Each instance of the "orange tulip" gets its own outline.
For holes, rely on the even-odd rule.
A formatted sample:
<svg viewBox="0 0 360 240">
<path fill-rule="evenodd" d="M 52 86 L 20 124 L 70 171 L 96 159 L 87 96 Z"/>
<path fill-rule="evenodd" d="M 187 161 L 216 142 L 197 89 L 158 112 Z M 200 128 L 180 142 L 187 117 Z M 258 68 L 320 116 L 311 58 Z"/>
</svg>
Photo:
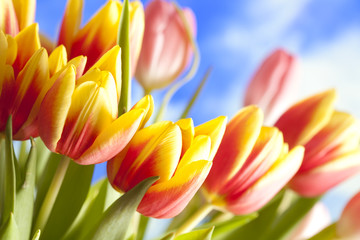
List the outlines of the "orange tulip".
<svg viewBox="0 0 360 240">
<path fill-rule="evenodd" d="M 226 117 L 219 117 L 194 128 L 192 119 L 183 119 L 175 123 L 168 121 L 156 123 L 137 132 L 126 148 L 112 160 L 108 161 L 107 170 L 109 180 L 115 189 L 121 192 L 126 192 L 132 188 L 141 181 L 151 176 L 160 176 L 160 179 L 150 187 L 138 207 L 138 211 L 144 215 L 159 218 L 170 218 L 175 216 L 182 211 L 200 187 L 207 176 L 212 165 L 212 159 L 219 145 L 225 129 Z"/>
<path fill-rule="evenodd" d="M 120 95 L 119 71 L 120 67 L 120 46 L 115 46 L 102 56 L 86 73 L 82 75 L 86 62 L 86 57 L 80 56 L 71 60 L 67 64 L 66 49 L 60 45 L 50 56 L 50 71 L 54 84 L 47 93 L 41 105 L 38 119 L 39 129 L 39 135 L 50 150 L 68 156 L 80 164 L 93 164 L 107 161 L 123 149 L 137 131 L 151 115 L 153 107 L 153 101 L 151 96 L 146 96 L 136 104 L 132 110 L 118 117 L 118 102 Z"/>
<path fill-rule="evenodd" d="M 353 240 L 360 239 L 360 217 L 359 219 L 360 211 L 360 192 L 359 192 L 348 202 L 343 211 L 341 215 L 339 220 L 336 225 L 336 232 L 338 237 L 342 239 L 346 239 Z"/>
<path fill-rule="evenodd" d="M 253 105 L 240 110 L 237 114 L 228 124 L 222 141 L 213 161 L 213 166 L 207 179 L 204 184 L 204 192 L 207 198 L 214 206 L 225 209 L 235 214 L 247 214 L 259 209 L 275 196 L 292 177 L 297 171 L 302 161 L 303 153 L 303 148 L 300 146 L 294 147 L 289 153 L 287 143 L 284 143 L 282 134 L 277 128 L 271 127 L 262 127 L 263 114 L 261 110 Z"/>
<path fill-rule="evenodd" d="M 137 69 L 135 75 L 140 84 L 148 91 L 158 88 L 162 88 L 168 85 L 176 79 L 184 70 L 188 65 L 193 54 L 194 50 L 191 44 L 191 40 L 188 35 L 183 21 L 179 15 L 173 3 L 168 2 L 164 0 L 154 0 L 149 3 L 145 10 L 145 30 L 143 44 L 140 55 Z M 195 35 L 196 29 L 196 21 L 193 12 L 186 7 L 183 12 L 190 27 L 193 35 Z"/>
<path fill-rule="evenodd" d="M 335 90 L 331 90 L 314 95 L 301 101 L 290 108 L 279 118 L 275 125 L 283 132 L 285 140 L 291 147 L 298 144 L 304 145 L 305 149 L 304 161 L 298 172 L 289 184 L 292 189 L 304 196 L 311 197 L 323 194 L 328 190 L 344 180 L 360 171 L 360 151 L 359 147 L 360 133 L 360 129 L 357 120 L 352 116 L 346 113 L 335 111 L 333 107 L 336 95 Z"/>
<path fill-rule="evenodd" d="M 289 101 L 283 101 L 288 100 L 293 93 L 293 89 L 295 84 L 295 78 L 292 77 L 292 72 L 295 66 L 295 58 L 284 50 L 280 49 L 277 49 L 266 58 L 251 80 L 245 93 L 244 105 L 250 105 L 254 104 L 259 106 L 264 112 L 266 120 L 271 122 L 271 120 L 284 110 L 284 103 Z"/>
<path fill-rule="evenodd" d="M 86 69 L 90 68 L 103 54 L 116 45 L 118 35 L 118 31 L 122 8 L 122 6 L 120 2 L 113 0 L 109 0 L 90 20 L 83 28 L 80 28 L 83 4 L 83 0 L 69 0 L 67 4 L 61 26 L 58 44 L 63 44 L 66 48 L 71 59 L 80 55 L 86 55 L 88 59 Z M 138 1 L 134 1 L 129 4 L 130 16 L 130 55 L 132 71 L 134 73 L 141 46 L 144 28 L 144 16 L 142 3 Z"/>
<path fill-rule="evenodd" d="M 14 37 L 18 34 L 19 30 L 22 30 L 27 27 L 34 23 L 35 16 L 36 0 L 2 0 L 0 4 L 0 30 Z"/>
<path fill-rule="evenodd" d="M 22 140 L 38 136 L 36 121 L 40 105 L 46 93 L 53 83 L 49 78 L 49 66 L 47 53 L 40 45 L 38 33 L 38 26 L 34 23 L 20 32 L 14 38 L 0 31 L 0 110 L 0 131 L 4 130 L 8 118 L 12 114 L 13 126 L 13 131 L 14 139 L 18 140 Z"/>
</svg>

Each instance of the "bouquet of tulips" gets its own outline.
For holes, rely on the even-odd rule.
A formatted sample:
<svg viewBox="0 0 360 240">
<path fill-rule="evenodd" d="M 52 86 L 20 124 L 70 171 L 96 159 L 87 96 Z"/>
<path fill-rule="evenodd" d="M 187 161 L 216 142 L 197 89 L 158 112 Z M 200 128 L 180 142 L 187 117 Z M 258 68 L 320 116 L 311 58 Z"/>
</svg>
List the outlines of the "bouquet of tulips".
<svg viewBox="0 0 360 240">
<path fill-rule="evenodd" d="M 0 240 L 107 239 L 139 240 L 148 239 L 154 231 L 150 218 L 169 219 L 167 228 L 155 238 L 165 240 L 243 239 L 250 240 L 299 239 L 310 238 L 314 240 L 339 239 L 360 239 L 360 192 L 348 202 L 339 220 L 332 222 L 326 209 L 319 201 L 328 190 L 360 171 L 360 130 L 357 120 L 349 114 L 334 109 L 336 93 L 333 89 L 316 94 L 289 106 L 284 106 L 294 85 L 292 74 L 295 58 L 282 49 L 275 50 L 262 64 L 249 83 L 244 100 L 244 107 L 228 121 L 223 115 L 196 126 L 188 115 L 210 73 L 206 74 L 177 122 L 163 120 L 169 102 L 176 91 L 194 77 L 199 64 L 199 53 L 196 41 L 196 19 L 192 11 L 165 0 L 151 0 L 144 10 L 141 2 L 109 0 L 84 26 L 80 26 L 83 4 L 82 0 L 68 0 L 61 25 L 57 43 L 53 43 L 40 33 L 35 18 L 35 0 L 2 0 L 0 6 Z M 131 105 L 131 80 L 133 76 L 144 89 L 144 97 Z M 107 163 L 107 177 L 97 182 L 92 182 L 95 163 Z M 155 108 L 151 91 L 169 87 L 159 107 Z"/>
</svg>

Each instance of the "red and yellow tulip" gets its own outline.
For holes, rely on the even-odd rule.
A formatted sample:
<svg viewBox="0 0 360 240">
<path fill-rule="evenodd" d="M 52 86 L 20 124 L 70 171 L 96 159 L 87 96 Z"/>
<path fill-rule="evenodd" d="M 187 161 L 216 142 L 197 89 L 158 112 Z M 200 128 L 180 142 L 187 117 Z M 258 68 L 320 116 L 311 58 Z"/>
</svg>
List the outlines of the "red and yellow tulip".
<svg viewBox="0 0 360 240">
<path fill-rule="evenodd" d="M 84 27 L 80 28 L 83 4 L 83 0 L 69 0 L 67 4 L 64 16 L 62 22 L 58 41 L 58 45 L 63 44 L 66 48 L 70 57 L 73 58 L 82 55 L 87 56 L 88 60 L 86 69 L 90 68 L 103 54 L 116 45 L 119 25 L 122 9 L 122 5 L 119 1 L 113 0 L 109 0 L 90 20 Z M 130 55 L 132 72 L 134 73 L 141 47 L 144 29 L 144 14 L 143 7 L 140 1 L 134 1 L 129 4 L 130 16 Z"/>
<path fill-rule="evenodd" d="M 168 85 L 176 79 L 184 70 L 188 66 L 194 51 L 184 23 L 176 9 L 174 4 L 165 0 L 154 0 L 149 3 L 145 10 L 145 28 L 143 44 L 140 55 L 137 69 L 135 75 L 140 84 L 148 91 L 153 89 L 162 88 Z M 196 32 L 196 20 L 192 10 L 186 8 L 182 10 L 191 30 L 193 36 Z"/>
<path fill-rule="evenodd" d="M 66 49 L 61 46 L 54 50 L 50 58 L 55 60 L 50 63 L 50 71 L 53 75 L 51 79 L 54 83 L 46 95 L 41 105 L 38 119 L 39 129 L 39 135 L 50 150 L 68 156 L 80 164 L 93 164 L 107 161 L 123 149 L 137 131 L 151 115 L 153 107 L 153 101 L 151 96 L 146 96 L 136 104 L 132 110 L 118 117 L 118 102 L 120 95 L 119 71 L 120 67 L 120 48 L 116 45 L 101 57 L 86 73 L 82 75 L 86 62 L 86 57 L 80 56 L 71 60 L 67 64 Z"/>
<path fill-rule="evenodd" d="M 290 151 L 288 151 L 288 145 L 284 143 L 282 133 L 276 128 L 262 126 L 263 114 L 261 110 L 254 106 L 249 106 L 239 111 L 235 117 L 228 124 L 223 139 L 213 161 L 213 166 L 209 175 L 204 184 L 204 192 L 208 200 L 215 206 L 229 211 L 235 214 L 246 214 L 257 210 L 263 206 L 270 200 L 282 189 L 298 170 L 301 164 L 303 155 L 303 147 L 299 146 L 295 147 Z"/>
<path fill-rule="evenodd" d="M 18 34 L 18 32 L 29 26 L 34 23 L 35 16 L 36 0 L 2 0 L 0 4 L 0 30 L 14 37 Z"/>
<path fill-rule="evenodd" d="M 360 151 L 359 147 L 360 133 L 360 129 L 357 120 L 349 114 L 342 112 L 335 111 L 333 106 L 336 96 L 335 90 L 329 90 L 310 97 L 299 102 L 287 110 L 279 119 L 275 125 L 283 132 L 285 141 L 292 147 L 299 144 L 305 146 L 305 151 L 304 160 L 298 172 L 289 184 L 292 189 L 304 196 L 310 197 L 320 195 L 349 177 L 360 171 Z"/>
<path fill-rule="evenodd" d="M 251 105 L 253 104 L 259 106 L 264 111 L 265 119 L 270 122 L 274 117 L 278 117 L 288 106 L 284 106 L 285 103 L 289 102 L 288 100 L 293 94 L 294 96 L 295 78 L 291 75 L 295 66 L 295 58 L 284 50 L 282 49 L 277 49 L 266 58 L 252 78 L 245 92 L 244 105 Z"/>
<path fill-rule="evenodd" d="M 360 211 L 360 192 L 351 198 L 351 199 L 347 204 L 344 209 L 341 215 L 339 220 L 336 225 L 336 232 L 339 239 L 344 239 L 355 240 L 360 238 L 360 217 L 359 219 Z"/>
<path fill-rule="evenodd" d="M 138 207 L 138 211 L 144 215 L 159 218 L 170 218 L 175 216 L 182 211 L 203 183 L 209 172 L 212 165 L 212 159 L 215 154 L 225 130 L 226 121 L 226 117 L 219 117 L 194 128 L 193 123 L 191 119 L 182 119 L 175 123 L 168 121 L 160 122 L 149 126 L 137 132 L 126 148 L 114 158 L 107 163 L 108 178 L 115 189 L 122 192 L 126 192 L 143 180 L 151 176 L 160 176 L 160 179 L 150 187 Z"/>
<path fill-rule="evenodd" d="M 38 33 L 38 26 L 34 24 L 25 28 L 14 37 L 7 35 L 0 31 L 0 123 L 0 131 L 4 130 L 8 117 L 12 115 L 14 139 L 19 140 L 27 139 L 38 135 L 36 121 L 40 105 L 46 93 L 53 83 L 49 78 L 49 62 L 46 50 L 40 47 L 40 43 Z"/>
</svg>

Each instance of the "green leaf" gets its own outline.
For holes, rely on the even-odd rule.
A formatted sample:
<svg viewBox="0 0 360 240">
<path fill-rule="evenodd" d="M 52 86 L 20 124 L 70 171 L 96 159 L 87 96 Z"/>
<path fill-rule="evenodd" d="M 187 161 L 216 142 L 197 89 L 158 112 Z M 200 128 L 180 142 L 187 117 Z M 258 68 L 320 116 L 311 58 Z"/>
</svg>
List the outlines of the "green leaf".
<svg viewBox="0 0 360 240">
<path fill-rule="evenodd" d="M 173 240 L 175 237 L 175 233 L 171 232 L 173 233 L 170 233 L 161 238 L 160 240 Z"/>
<path fill-rule="evenodd" d="M 21 236 L 27 239 L 30 237 L 33 213 L 34 202 L 35 188 L 36 166 L 36 150 L 34 141 L 31 138 L 31 148 L 27 158 L 25 162 L 24 169 L 25 173 L 24 180 L 21 184 L 21 187 L 17 191 L 15 210 L 14 214 Z"/>
<path fill-rule="evenodd" d="M 129 0 L 124 0 L 122 10 L 120 22 L 119 27 L 118 40 L 118 44 L 121 49 L 121 69 L 122 77 L 121 85 L 122 83 L 121 89 L 121 93 L 119 105 L 118 110 L 119 108 L 119 115 L 120 115 L 126 112 L 130 109 L 131 101 L 131 81 L 130 48 L 130 21 L 129 4 Z"/>
<path fill-rule="evenodd" d="M 172 219 L 172 220 L 166 231 L 167 232 L 173 231 L 179 227 L 191 216 L 200 208 L 203 203 L 203 199 L 201 198 L 201 194 L 199 190 L 191 200 L 184 210 L 178 215 Z"/>
<path fill-rule="evenodd" d="M 280 216 L 273 225 L 268 233 L 262 238 L 268 240 L 276 239 L 280 240 L 282 239 L 286 239 L 287 235 L 291 233 L 291 232 L 296 226 L 318 201 L 321 197 L 310 198 L 306 198 L 299 196 L 297 200 L 282 214 Z"/>
<path fill-rule="evenodd" d="M 332 224 L 325 228 L 321 231 L 312 237 L 308 239 L 310 240 L 330 240 L 337 239 L 336 234 L 336 222 Z"/>
<path fill-rule="evenodd" d="M 0 229 L 1 227 L 2 219 L 4 214 L 4 210 L 5 194 L 5 165 L 6 167 L 5 162 L 5 137 L 1 132 L 0 134 Z"/>
<path fill-rule="evenodd" d="M 214 229 L 214 227 L 209 228 L 205 229 L 197 230 L 187 233 L 183 234 L 175 238 L 175 240 L 210 240 Z"/>
<path fill-rule="evenodd" d="M 129 224 L 138 206 L 149 187 L 156 181 L 160 178 L 158 177 L 151 177 L 144 180 L 137 185 L 117 200 L 108 208 L 104 214 L 102 219 L 99 224 L 96 231 L 92 237 L 87 239 L 104 240 L 102 239 L 111 240 L 120 240 L 125 239 Z"/>
<path fill-rule="evenodd" d="M 51 151 L 47 149 L 47 148 L 43 142 L 40 137 L 39 137 L 35 139 L 35 143 L 37 148 L 37 160 L 36 179 L 36 186 L 40 185 L 42 183 L 41 181 L 43 176 L 48 170 L 48 161 L 51 161 L 50 154 L 59 155 L 54 153 L 51 153 Z M 45 170 L 46 168 L 46 172 Z"/>
<path fill-rule="evenodd" d="M 18 240 L 20 239 L 19 235 L 19 231 L 12 212 L 10 215 L 7 221 L 2 227 L 0 230 L 0 239 L 3 240 Z"/>
<path fill-rule="evenodd" d="M 109 183 L 107 178 L 104 178 L 92 186 L 91 187 L 87 197 L 80 212 L 67 233 L 64 238 L 64 240 L 78 239 L 86 239 L 86 236 L 90 233 L 95 231 L 96 224 L 99 222 L 106 208 L 111 204 L 118 198 L 119 198 L 120 194 L 113 189 Z"/>
<path fill-rule="evenodd" d="M 35 233 L 32 239 L 33 240 L 39 240 L 40 238 L 41 232 L 39 228 Z"/>
<path fill-rule="evenodd" d="M 8 220 L 10 216 L 14 211 L 16 198 L 16 181 L 15 158 L 13 149 L 12 132 L 12 120 L 10 116 L 7 122 L 5 133 L 5 165 L 4 194 L 4 203 L 2 223 Z"/>
<path fill-rule="evenodd" d="M 79 165 L 72 161 L 70 162 L 65 175 L 55 202 L 51 211 L 50 215 L 44 228 L 42 231 L 41 239 L 60 239 L 65 233 L 75 219 L 81 208 L 85 200 L 89 190 L 91 183 L 92 176 L 94 168 L 94 165 L 86 165 L 88 166 Z"/>
<path fill-rule="evenodd" d="M 136 239 L 139 240 L 143 240 L 143 239 L 145 235 L 146 229 L 149 221 L 149 217 L 143 216 L 145 215 L 140 215 L 139 225 L 137 234 Z"/>
<path fill-rule="evenodd" d="M 27 161 L 28 155 L 27 146 L 28 148 L 28 141 L 21 141 L 19 152 L 18 158 L 19 162 L 19 166 L 23 173 L 25 173 L 25 166 Z"/>
</svg>

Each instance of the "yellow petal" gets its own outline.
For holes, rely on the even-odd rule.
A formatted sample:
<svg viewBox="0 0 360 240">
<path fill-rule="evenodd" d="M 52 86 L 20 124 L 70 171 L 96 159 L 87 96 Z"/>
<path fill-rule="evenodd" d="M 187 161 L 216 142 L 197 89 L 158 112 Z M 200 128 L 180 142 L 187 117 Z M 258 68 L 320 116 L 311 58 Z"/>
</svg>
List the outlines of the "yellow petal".
<svg viewBox="0 0 360 240">
<path fill-rule="evenodd" d="M 16 42 L 14 38 L 9 35 L 6 36 L 7 42 L 7 49 L 6 64 L 11 65 L 13 64 L 17 56 L 18 47 Z"/>
<path fill-rule="evenodd" d="M 153 97 L 150 95 L 146 95 L 146 96 L 139 100 L 132 108 L 133 109 L 144 109 L 145 111 L 145 115 L 140 126 L 142 129 L 151 116 L 153 112 L 154 108 L 154 104 Z"/>
<path fill-rule="evenodd" d="M 144 110 L 140 109 L 136 109 L 128 112 L 122 115 L 117 119 L 108 127 L 102 131 L 98 137 L 95 140 L 91 147 L 86 150 L 79 159 L 76 160 L 77 163 L 82 164 L 95 164 L 103 162 L 108 160 L 112 158 L 122 150 L 128 143 L 132 138 L 136 132 L 139 126 L 144 115 Z"/>
<path fill-rule="evenodd" d="M 78 79 L 82 76 L 86 65 L 87 59 L 87 57 L 85 56 L 78 56 L 78 57 L 71 59 L 68 63 L 69 66 L 71 64 L 75 66 L 76 70 L 76 79 Z"/>
<path fill-rule="evenodd" d="M 121 52 L 120 47 L 117 45 L 111 49 L 104 54 L 90 69 L 99 68 L 99 69 L 104 71 L 105 70 L 110 72 L 113 76 L 115 80 L 116 84 L 117 96 L 117 100 L 121 99 L 120 98 L 121 88 Z"/>
<path fill-rule="evenodd" d="M 192 144 L 185 153 L 181 160 L 180 161 L 178 166 L 177 171 L 181 168 L 193 162 L 201 160 L 207 160 L 209 159 L 211 143 L 211 140 L 209 136 L 200 135 L 195 138 Z"/>
<path fill-rule="evenodd" d="M 52 76 L 58 71 L 62 69 L 67 63 L 67 55 L 65 47 L 62 45 L 60 45 L 50 54 L 49 59 L 49 66 L 50 76 Z"/>
<path fill-rule="evenodd" d="M 304 145 L 322 128 L 323 128 L 330 119 L 332 115 L 334 102 L 336 98 L 336 92 L 332 89 L 315 95 L 301 101 L 294 105 L 285 112 L 278 120 L 275 125 L 277 127 L 283 132 L 285 141 L 288 143 L 290 148 L 296 145 Z"/>
<path fill-rule="evenodd" d="M 44 98 L 40 108 L 38 120 L 39 126 L 42 126 L 39 129 L 39 134 L 41 138 L 45 144 L 51 151 L 55 151 L 57 143 L 61 137 L 66 118 L 71 104 L 71 97 L 74 91 L 75 87 L 75 68 L 73 65 L 69 65 L 57 75 L 53 76 L 55 77 L 58 76 L 54 84 L 50 89 Z"/>
<path fill-rule="evenodd" d="M 68 0 L 62 22 L 61 24 L 59 37 L 58 41 L 58 45 L 63 44 L 66 48 L 68 52 L 69 56 L 70 54 L 71 48 L 74 37 L 79 30 L 81 22 L 82 17 L 83 5 L 83 0 Z"/>
<path fill-rule="evenodd" d="M 211 139 L 211 151 L 210 155 L 209 160 L 213 159 L 216 153 L 224 135 L 226 127 L 227 117 L 223 116 L 220 116 L 216 118 L 200 125 L 196 127 L 195 128 L 195 136 L 202 135 L 206 135 L 210 137 Z"/>
<path fill-rule="evenodd" d="M 12 0 L 2 0 L 0 3 L 0 29 L 4 31 L 5 33 L 10 35 L 15 37 L 17 33 L 18 35 L 19 29 L 18 25 L 19 26 L 14 7 Z"/>
<path fill-rule="evenodd" d="M 182 154 L 180 155 L 183 155 L 191 145 L 193 141 L 195 133 L 194 124 L 192 119 L 190 118 L 186 118 L 188 119 L 181 119 L 176 122 L 176 124 L 180 127 L 182 134 Z M 206 159 L 208 159 L 207 157 Z"/>
<path fill-rule="evenodd" d="M 13 2 L 17 17 L 20 29 L 20 30 L 25 28 L 32 24 L 34 22 L 35 18 L 36 0 L 13 0 Z"/>
</svg>

